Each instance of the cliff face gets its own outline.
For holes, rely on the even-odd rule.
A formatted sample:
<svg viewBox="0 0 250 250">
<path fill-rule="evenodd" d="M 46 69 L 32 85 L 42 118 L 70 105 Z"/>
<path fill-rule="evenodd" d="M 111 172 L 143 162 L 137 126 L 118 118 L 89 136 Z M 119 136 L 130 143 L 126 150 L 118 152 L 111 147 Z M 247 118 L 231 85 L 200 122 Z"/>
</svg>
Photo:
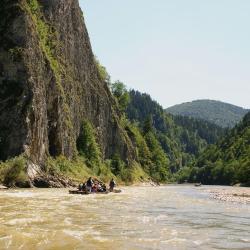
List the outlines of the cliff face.
<svg viewBox="0 0 250 250">
<path fill-rule="evenodd" d="M 126 133 L 119 124 L 119 115 L 115 103 L 105 82 L 101 77 L 95 62 L 83 16 L 77 0 L 2 0 L 0 4 L 0 14 L 1 18 L 0 25 L 0 161 L 25 152 L 34 164 L 43 166 L 47 155 L 53 156 L 62 155 L 72 158 L 76 152 L 76 141 L 80 133 L 81 124 L 84 119 L 89 120 L 96 129 L 98 141 L 103 154 L 103 158 L 110 158 L 113 154 L 118 152 L 123 160 L 129 162 L 133 160 L 135 155 L 131 142 Z"/>
</svg>

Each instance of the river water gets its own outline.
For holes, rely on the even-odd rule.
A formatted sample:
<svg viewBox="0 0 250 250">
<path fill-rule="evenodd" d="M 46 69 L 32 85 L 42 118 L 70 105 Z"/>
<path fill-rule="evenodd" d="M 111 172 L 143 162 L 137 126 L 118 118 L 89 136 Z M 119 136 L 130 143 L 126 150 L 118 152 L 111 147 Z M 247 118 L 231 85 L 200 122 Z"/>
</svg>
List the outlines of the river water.
<svg viewBox="0 0 250 250">
<path fill-rule="evenodd" d="M 250 249 L 250 205 L 228 203 L 211 199 L 208 193 L 201 188 L 196 188 L 192 186 L 174 186 L 160 187 L 126 187 L 121 194 L 95 195 L 82 196 L 78 195 L 69 195 L 66 189 L 50 189 L 10 190 L 0 192 L 0 249 L 17 249 L 32 250 L 36 249 L 47 250 L 65 249 L 69 250 L 74 249 L 126 249 L 130 250 L 139 249 L 178 249 Z"/>
</svg>

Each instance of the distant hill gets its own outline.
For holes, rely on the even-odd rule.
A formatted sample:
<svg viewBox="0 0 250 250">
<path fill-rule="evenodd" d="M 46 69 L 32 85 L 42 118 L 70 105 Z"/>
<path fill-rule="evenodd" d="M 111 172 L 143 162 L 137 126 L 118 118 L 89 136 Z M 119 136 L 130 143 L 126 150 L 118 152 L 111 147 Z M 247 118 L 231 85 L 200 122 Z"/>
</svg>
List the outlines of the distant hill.
<svg viewBox="0 0 250 250">
<path fill-rule="evenodd" d="M 225 128 L 227 127 L 231 128 L 235 126 L 240 121 L 249 110 L 230 104 L 218 101 L 210 100 L 197 100 L 195 101 L 189 102 L 177 105 L 171 107 L 166 109 L 166 113 L 167 112 L 174 115 L 188 116 L 189 117 L 196 118 L 208 121 Z"/>
</svg>

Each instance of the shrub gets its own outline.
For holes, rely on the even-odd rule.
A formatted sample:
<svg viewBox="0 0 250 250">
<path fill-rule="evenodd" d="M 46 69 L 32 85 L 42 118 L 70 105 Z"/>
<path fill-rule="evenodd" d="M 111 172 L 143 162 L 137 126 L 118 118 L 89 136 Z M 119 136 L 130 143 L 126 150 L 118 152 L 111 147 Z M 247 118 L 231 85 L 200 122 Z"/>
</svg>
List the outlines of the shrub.
<svg viewBox="0 0 250 250">
<path fill-rule="evenodd" d="M 86 179 L 94 174 L 92 170 L 87 167 L 85 163 L 85 159 L 82 157 L 78 157 L 72 161 L 68 159 L 64 156 L 59 156 L 55 158 L 48 158 L 47 163 L 47 173 L 54 175 L 56 174 L 60 174 L 68 177 L 77 182 L 84 181 L 82 180 Z"/>
<path fill-rule="evenodd" d="M 84 121 L 83 121 L 81 129 L 80 134 L 77 140 L 77 149 L 80 155 L 84 157 L 86 159 L 86 163 L 89 167 L 94 168 L 92 167 L 98 168 L 101 164 L 101 152 L 99 146 L 96 141 L 95 134 L 95 132 L 91 124 L 91 123 L 86 120 Z"/>
<path fill-rule="evenodd" d="M 24 157 L 20 156 L 7 161 L 0 164 L 0 172 L 1 180 L 6 186 L 11 187 L 17 186 L 18 187 L 29 187 L 30 185 L 26 170 L 26 160 Z"/>
</svg>

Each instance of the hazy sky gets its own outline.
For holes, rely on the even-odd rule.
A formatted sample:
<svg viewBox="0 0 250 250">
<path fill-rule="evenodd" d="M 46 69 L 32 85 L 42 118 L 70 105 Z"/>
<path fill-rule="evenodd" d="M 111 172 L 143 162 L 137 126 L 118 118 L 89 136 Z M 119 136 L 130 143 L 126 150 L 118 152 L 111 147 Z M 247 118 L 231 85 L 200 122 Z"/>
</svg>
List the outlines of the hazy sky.
<svg viewBox="0 0 250 250">
<path fill-rule="evenodd" d="M 250 6 L 250 0 L 121 0 L 80 0 L 90 36 L 93 49 L 100 61 L 107 69 L 113 80 L 121 80 L 129 87 L 148 93 L 164 107 L 196 99 L 215 99 L 250 108 Z"/>
</svg>

